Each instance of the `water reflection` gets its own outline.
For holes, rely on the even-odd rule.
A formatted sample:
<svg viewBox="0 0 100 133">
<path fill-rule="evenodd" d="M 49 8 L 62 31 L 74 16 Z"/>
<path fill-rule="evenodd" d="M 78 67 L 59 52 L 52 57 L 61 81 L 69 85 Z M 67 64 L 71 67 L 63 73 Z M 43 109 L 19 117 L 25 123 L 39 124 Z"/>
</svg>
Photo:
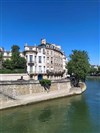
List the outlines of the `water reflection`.
<svg viewBox="0 0 100 133">
<path fill-rule="evenodd" d="M 50 120 L 52 113 L 50 107 L 47 107 L 43 109 L 40 114 L 38 118 L 40 122 L 45 122 Z"/>
<path fill-rule="evenodd" d="M 95 125 L 92 119 L 91 114 L 90 106 L 88 100 L 87 95 L 88 91 L 82 95 L 64 98 L 41 103 L 34 105 L 25 106 L 13 109 L 6 110 L 4 111 L 0 111 L 0 133 L 67 133 L 65 132 L 72 133 L 98 133 L 99 129 L 98 130 L 98 125 Z M 95 113 L 97 112 L 92 112 Z"/>
</svg>

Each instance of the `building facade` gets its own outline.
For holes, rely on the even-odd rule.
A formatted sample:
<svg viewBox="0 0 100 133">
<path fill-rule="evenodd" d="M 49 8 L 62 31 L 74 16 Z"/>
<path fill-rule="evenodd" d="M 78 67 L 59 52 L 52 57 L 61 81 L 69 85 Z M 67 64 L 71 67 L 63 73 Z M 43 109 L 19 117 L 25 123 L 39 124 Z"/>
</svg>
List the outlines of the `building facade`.
<svg viewBox="0 0 100 133">
<path fill-rule="evenodd" d="M 66 76 L 67 71 L 65 67 L 66 67 L 67 59 L 64 53 L 61 49 L 61 46 L 58 46 L 54 44 L 47 43 L 46 40 L 47 39 L 41 39 L 41 41 L 40 45 L 36 46 L 30 46 L 27 44 L 25 44 L 24 49 L 24 51 L 19 54 L 26 59 L 27 63 L 26 66 L 27 64 L 27 74 L 32 78 L 37 80 L 37 79 L 39 80 L 43 78 L 56 79 L 65 78 Z M 10 59 L 11 57 L 11 52 L 6 52 L 6 50 L 3 54 L 4 59 Z"/>
</svg>

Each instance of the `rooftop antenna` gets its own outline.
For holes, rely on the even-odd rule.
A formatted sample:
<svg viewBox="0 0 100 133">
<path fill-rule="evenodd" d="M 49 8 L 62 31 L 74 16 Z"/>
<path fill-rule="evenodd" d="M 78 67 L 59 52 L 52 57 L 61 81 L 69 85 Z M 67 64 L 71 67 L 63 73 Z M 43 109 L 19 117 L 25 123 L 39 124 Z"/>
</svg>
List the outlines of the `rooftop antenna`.
<svg viewBox="0 0 100 133">
<path fill-rule="evenodd" d="M 26 42 L 24 46 L 28 46 L 28 42 L 27 44 Z"/>
</svg>

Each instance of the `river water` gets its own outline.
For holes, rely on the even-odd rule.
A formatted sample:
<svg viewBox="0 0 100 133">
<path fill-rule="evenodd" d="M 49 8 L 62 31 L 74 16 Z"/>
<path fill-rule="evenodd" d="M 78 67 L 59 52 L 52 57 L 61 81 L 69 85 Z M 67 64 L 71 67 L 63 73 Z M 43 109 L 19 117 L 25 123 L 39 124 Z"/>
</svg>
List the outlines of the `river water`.
<svg viewBox="0 0 100 133">
<path fill-rule="evenodd" d="M 39 103 L 38 104 L 25 106 L 11 109 L 0 111 L 0 133 L 100 133 L 100 80 L 90 80 L 86 81 L 87 86 L 87 90 L 81 95 L 69 97 L 64 98 L 45 102 Z"/>
</svg>

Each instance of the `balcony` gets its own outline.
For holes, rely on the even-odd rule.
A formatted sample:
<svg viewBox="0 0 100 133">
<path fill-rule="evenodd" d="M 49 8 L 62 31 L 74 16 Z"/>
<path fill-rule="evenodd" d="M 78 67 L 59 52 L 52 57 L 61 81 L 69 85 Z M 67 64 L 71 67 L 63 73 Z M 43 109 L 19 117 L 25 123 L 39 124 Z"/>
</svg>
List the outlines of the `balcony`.
<svg viewBox="0 0 100 133">
<path fill-rule="evenodd" d="M 35 74 L 33 75 L 38 74 L 46 74 L 46 71 L 29 71 L 29 74 Z"/>
<path fill-rule="evenodd" d="M 29 66 L 30 64 L 32 66 L 36 64 L 36 61 L 29 61 L 27 62 Z"/>
</svg>

